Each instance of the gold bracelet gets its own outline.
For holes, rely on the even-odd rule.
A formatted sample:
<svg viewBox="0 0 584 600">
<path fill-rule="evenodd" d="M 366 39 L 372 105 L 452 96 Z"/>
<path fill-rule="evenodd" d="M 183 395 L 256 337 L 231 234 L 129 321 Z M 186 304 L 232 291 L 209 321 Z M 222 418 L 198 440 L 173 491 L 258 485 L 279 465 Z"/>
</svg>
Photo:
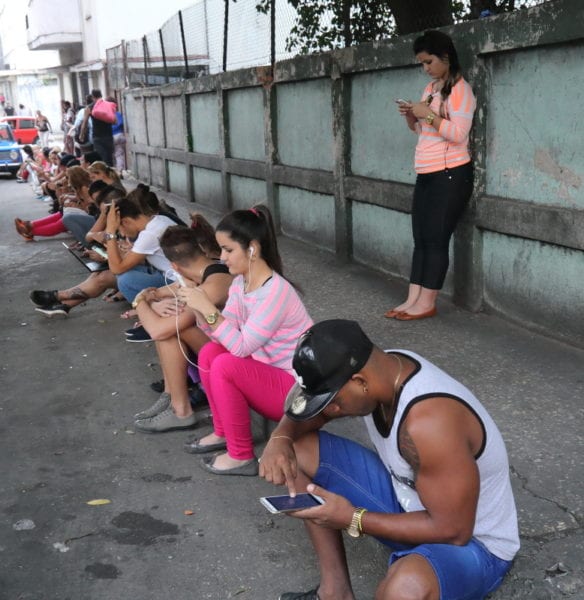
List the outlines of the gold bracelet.
<svg viewBox="0 0 584 600">
<path fill-rule="evenodd" d="M 282 438 L 283 439 L 287 439 L 294 443 L 294 439 L 289 436 L 283 435 L 271 435 L 269 441 L 270 441 L 274 439 Z"/>
<path fill-rule="evenodd" d="M 357 527 L 361 535 L 362 534 L 363 534 L 362 524 L 362 520 L 363 516 L 367 510 L 368 509 L 362 508 L 357 511 L 358 512 L 357 517 Z"/>
</svg>

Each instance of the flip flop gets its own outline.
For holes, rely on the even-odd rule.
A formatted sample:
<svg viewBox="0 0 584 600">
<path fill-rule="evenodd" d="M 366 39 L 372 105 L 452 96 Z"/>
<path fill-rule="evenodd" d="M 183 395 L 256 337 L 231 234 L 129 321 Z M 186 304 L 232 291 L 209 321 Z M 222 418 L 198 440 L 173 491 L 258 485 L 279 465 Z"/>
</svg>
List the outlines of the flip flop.
<svg viewBox="0 0 584 600">
<path fill-rule="evenodd" d="M 138 312 L 134 309 L 130 309 L 121 313 L 120 318 L 128 320 L 136 317 Z"/>
</svg>

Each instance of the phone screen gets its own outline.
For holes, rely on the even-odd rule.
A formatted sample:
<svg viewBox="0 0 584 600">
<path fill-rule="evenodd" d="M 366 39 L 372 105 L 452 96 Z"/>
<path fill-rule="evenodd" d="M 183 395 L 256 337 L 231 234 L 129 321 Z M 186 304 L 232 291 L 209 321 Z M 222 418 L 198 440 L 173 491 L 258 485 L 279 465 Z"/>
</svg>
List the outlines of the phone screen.
<svg viewBox="0 0 584 600">
<path fill-rule="evenodd" d="M 311 494 L 303 493 L 293 497 L 286 495 L 265 497 L 259 500 L 272 512 L 285 512 L 311 508 L 321 505 L 324 502 L 319 498 Z"/>
<path fill-rule="evenodd" d="M 106 259 L 108 258 L 107 253 L 101 246 L 95 245 L 91 245 L 91 249 L 98 254 L 103 258 Z"/>
</svg>

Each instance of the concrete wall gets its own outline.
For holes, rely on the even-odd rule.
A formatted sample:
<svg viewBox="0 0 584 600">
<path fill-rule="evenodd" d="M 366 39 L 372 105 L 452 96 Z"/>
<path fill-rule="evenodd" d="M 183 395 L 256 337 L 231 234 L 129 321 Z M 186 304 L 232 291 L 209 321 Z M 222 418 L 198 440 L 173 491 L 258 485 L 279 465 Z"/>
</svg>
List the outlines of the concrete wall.
<svg viewBox="0 0 584 600">
<path fill-rule="evenodd" d="M 412 249 L 409 215 L 414 180 L 413 155 L 416 140 L 397 113 L 394 97 L 418 98 L 427 80 L 411 54 L 414 35 L 279 63 L 271 71 L 270 67 L 237 71 L 162 87 L 127 91 L 125 99 L 134 171 L 139 178 L 154 182 L 220 212 L 262 201 L 271 206 L 283 233 L 335 252 L 341 258 L 360 262 L 407 279 Z M 584 93 L 584 71 L 579 64 L 584 45 L 584 6 L 576 0 L 558 0 L 527 10 L 460 25 L 446 30 L 454 37 L 467 79 L 472 83 L 478 102 L 472 141 L 475 163 L 475 192 L 451 246 L 451 268 L 444 287 L 458 304 L 472 310 L 489 309 L 584 346 L 584 318 L 581 310 L 584 261 L 584 166 L 577 99 Z"/>
</svg>

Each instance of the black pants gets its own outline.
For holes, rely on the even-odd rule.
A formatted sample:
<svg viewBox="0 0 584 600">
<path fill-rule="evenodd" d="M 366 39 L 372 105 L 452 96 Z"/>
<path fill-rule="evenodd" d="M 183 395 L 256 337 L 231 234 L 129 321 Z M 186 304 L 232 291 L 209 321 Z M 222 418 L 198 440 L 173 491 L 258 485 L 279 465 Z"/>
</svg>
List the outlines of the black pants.
<svg viewBox="0 0 584 600">
<path fill-rule="evenodd" d="M 449 265 L 449 242 L 458 221 L 467 204 L 473 189 L 473 171 L 472 162 L 458 167 L 428 174 L 419 174 L 416 179 L 412 210 L 412 228 L 414 240 L 414 249 L 410 279 L 410 283 L 434 290 L 441 290 Z"/>
<path fill-rule="evenodd" d="M 113 166 L 113 137 L 93 137 L 93 144 L 94 150 L 100 154 L 102 161 L 106 163 L 109 167 Z"/>
</svg>

